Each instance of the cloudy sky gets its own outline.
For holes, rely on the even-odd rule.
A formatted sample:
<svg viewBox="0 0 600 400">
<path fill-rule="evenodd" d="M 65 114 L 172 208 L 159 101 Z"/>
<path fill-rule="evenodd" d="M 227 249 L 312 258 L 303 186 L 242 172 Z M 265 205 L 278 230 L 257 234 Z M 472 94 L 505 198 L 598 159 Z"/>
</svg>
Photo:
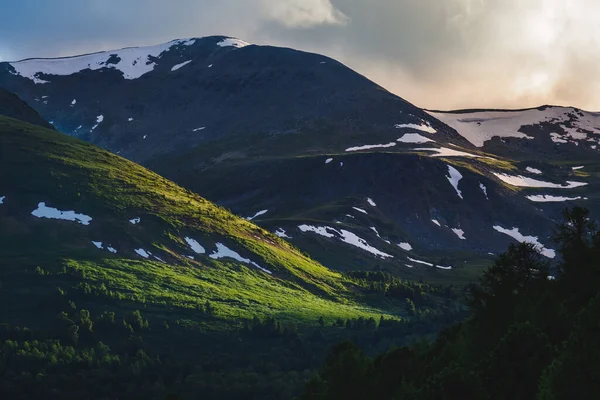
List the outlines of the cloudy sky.
<svg viewBox="0 0 600 400">
<path fill-rule="evenodd" d="M 500 107 L 515 108 L 550 104 L 571 105 L 590 110 L 600 110 L 600 24 L 596 18 L 600 13 L 600 1 L 591 0 L 52 0 L 0 0 L 0 60 L 62 56 L 129 46 L 157 44 L 176 38 L 223 34 L 237 37 L 256 44 L 273 44 L 326 54 L 343 62 L 391 91 L 420 106 L 432 109 L 451 109 L 471 107 Z"/>
</svg>

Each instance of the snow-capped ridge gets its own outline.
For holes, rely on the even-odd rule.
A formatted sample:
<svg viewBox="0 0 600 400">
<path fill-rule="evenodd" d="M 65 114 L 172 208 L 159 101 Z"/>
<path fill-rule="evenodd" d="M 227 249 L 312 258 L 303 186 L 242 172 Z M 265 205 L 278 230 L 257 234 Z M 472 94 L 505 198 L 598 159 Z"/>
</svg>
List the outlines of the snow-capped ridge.
<svg viewBox="0 0 600 400">
<path fill-rule="evenodd" d="M 31 80 L 37 84 L 46 84 L 52 81 L 52 76 L 62 76 L 71 75 L 86 70 L 97 70 L 105 68 L 119 70 L 122 74 L 124 79 L 131 80 L 137 79 L 154 70 L 157 64 L 157 60 L 165 53 L 176 47 L 193 45 L 196 41 L 204 38 L 189 38 L 185 39 L 176 39 L 165 43 L 149 46 L 131 47 L 59 58 L 33 58 L 17 61 L 7 62 L 12 68 L 11 73 Z M 237 38 L 225 37 L 219 37 L 220 41 L 215 44 L 219 47 L 229 47 L 242 48 L 250 44 Z M 188 64 L 191 60 L 171 67 L 172 72 Z"/>
</svg>

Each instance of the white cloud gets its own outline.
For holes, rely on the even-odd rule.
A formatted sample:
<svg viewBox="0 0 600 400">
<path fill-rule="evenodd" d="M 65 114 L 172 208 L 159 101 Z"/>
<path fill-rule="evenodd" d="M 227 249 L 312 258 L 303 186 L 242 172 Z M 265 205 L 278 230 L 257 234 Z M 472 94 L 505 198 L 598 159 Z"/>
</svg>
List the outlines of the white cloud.
<svg viewBox="0 0 600 400">
<path fill-rule="evenodd" d="M 600 24 L 596 23 L 600 10 L 600 1 L 593 0 L 314 0 L 177 0 L 177 7 L 167 0 L 52 0 L 31 0 L 11 3 L 11 13 L 0 13 L 0 57 L 6 59 L 61 56 L 132 46 L 156 44 L 183 37 L 218 35 L 234 36 L 252 43 L 275 45 L 322 53 L 337 59 L 393 92 L 418 105 L 432 109 L 487 107 L 504 107 L 521 108 L 549 104 L 570 105 L 592 110 L 600 110 L 600 81 L 597 77 L 597 67 L 600 62 Z"/>
<path fill-rule="evenodd" d="M 297 28 L 308 28 L 319 25 L 344 25 L 349 22 L 349 18 L 332 4 L 330 0 L 262 0 L 263 7 L 265 8 L 270 18 L 282 25 L 286 27 Z"/>
</svg>

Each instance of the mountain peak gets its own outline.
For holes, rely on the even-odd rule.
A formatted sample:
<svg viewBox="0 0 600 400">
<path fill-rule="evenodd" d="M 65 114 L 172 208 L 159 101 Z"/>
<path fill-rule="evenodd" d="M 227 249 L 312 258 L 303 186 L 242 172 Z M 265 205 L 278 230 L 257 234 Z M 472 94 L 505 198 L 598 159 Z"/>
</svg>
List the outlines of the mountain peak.
<svg viewBox="0 0 600 400">
<path fill-rule="evenodd" d="M 245 47 L 250 44 L 234 37 L 222 36 L 209 36 L 211 37 L 177 39 L 164 43 L 156 45 L 136 47 L 128 47 L 119 49 L 59 58 L 31 58 L 13 62 L 8 62 L 10 73 L 27 78 L 38 84 L 44 84 L 49 82 L 45 76 L 60 76 L 71 75 L 86 70 L 99 70 L 105 68 L 115 69 L 121 71 L 125 79 L 134 80 L 153 70 L 157 65 L 156 60 L 162 57 L 164 53 L 191 46 L 201 41 L 220 48 L 225 48 L 229 47 L 237 49 Z"/>
</svg>

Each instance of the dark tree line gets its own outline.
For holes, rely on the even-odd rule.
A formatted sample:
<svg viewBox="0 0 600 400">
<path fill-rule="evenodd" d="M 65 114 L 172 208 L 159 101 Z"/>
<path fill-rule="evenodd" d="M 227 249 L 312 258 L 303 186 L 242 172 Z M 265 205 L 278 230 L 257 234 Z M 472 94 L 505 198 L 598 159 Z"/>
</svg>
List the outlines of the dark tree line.
<svg viewBox="0 0 600 400">
<path fill-rule="evenodd" d="M 307 384 L 301 400 L 326 399 L 370 399 L 427 400 L 432 399 L 530 400 L 597 399 L 600 392 L 600 268 L 600 232 L 586 209 L 576 207 L 564 212 L 564 221 L 556 230 L 555 238 L 561 260 L 551 276 L 548 261 L 530 244 L 511 245 L 466 293 L 471 315 L 467 320 L 447 328 L 432 342 L 409 347 L 394 348 L 373 358 L 367 356 L 361 348 L 352 342 L 346 341 L 332 348 L 320 370 Z"/>
</svg>

